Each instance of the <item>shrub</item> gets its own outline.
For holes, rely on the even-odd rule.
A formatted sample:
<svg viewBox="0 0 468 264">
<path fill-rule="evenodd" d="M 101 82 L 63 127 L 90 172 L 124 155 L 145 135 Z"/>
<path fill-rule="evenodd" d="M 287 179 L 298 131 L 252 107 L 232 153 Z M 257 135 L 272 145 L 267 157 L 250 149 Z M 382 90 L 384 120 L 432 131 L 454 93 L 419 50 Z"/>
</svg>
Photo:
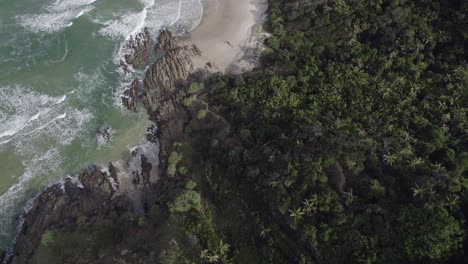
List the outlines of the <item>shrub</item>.
<svg viewBox="0 0 468 264">
<path fill-rule="evenodd" d="M 168 162 L 167 174 L 171 177 L 174 177 L 177 171 L 177 167 L 178 163 L 182 160 L 183 156 L 180 153 L 173 151 L 170 156 Z"/>
<path fill-rule="evenodd" d="M 192 209 L 197 209 L 197 210 L 201 209 L 201 197 L 199 193 L 195 191 L 191 190 L 187 190 L 185 191 L 184 191 L 178 196 L 176 198 L 173 202 L 169 203 L 169 208 L 171 212 L 187 212 Z"/>
<path fill-rule="evenodd" d="M 48 246 L 50 244 L 55 242 L 58 236 L 58 233 L 56 231 L 52 230 L 46 230 L 43 234 L 41 240 L 41 244 L 44 246 Z"/>
</svg>

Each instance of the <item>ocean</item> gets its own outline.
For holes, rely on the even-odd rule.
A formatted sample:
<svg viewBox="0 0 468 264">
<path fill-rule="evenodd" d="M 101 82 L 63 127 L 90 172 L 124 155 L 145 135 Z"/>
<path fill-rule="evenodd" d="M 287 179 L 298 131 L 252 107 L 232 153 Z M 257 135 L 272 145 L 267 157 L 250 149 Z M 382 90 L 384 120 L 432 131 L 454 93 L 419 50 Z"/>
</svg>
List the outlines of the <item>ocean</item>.
<svg viewBox="0 0 468 264">
<path fill-rule="evenodd" d="M 145 113 L 132 113 L 122 108 L 120 96 L 124 88 L 136 76 L 140 76 L 145 69 L 139 69 L 130 74 L 124 74 L 118 66 L 124 55 L 129 51 L 125 50 L 124 42 L 147 26 L 155 38 L 160 29 L 168 27 L 174 31 L 185 32 L 192 30 L 200 23 L 203 11 L 201 0 L 18 0 L 14 1 L 0 0 L 0 247 L 9 247 L 14 238 L 19 217 L 31 199 L 46 187 L 68 176 L 74 177 L 91 163 L 105 164 L 109 161 L 125 159 L 131 148 L 139 143 L 149 125 Z M 96 132 L 105 128 L 112 135 L 108 140 Z"/>
</svg>

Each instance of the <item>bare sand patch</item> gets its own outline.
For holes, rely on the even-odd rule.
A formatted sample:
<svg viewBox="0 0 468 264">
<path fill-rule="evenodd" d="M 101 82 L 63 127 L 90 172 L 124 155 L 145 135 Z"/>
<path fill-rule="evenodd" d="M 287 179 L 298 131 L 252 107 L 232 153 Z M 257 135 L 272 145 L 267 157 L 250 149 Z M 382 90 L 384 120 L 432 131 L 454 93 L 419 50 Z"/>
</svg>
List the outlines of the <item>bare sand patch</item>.
<svg viewBox="0 0 468 264">
<path fill-rule="evenodd" d="M 184 41 L 189 44 L 193 44 L 199 48 L 201 52 L 201 57 L 193 59 L 196 67 L 204 68 L 208 62 L 212 67 L 212 71 L 226 72 L 232 64 L 240 60 L 256 38 L 252 37 L 257 33 L 256 25 L 261 24 L 265 21 L 265 15 L 268 3 L 264 0 L 203 0 L 204 14 L 199 26 L 189 33 L 189 37 Z"/>
</svg>

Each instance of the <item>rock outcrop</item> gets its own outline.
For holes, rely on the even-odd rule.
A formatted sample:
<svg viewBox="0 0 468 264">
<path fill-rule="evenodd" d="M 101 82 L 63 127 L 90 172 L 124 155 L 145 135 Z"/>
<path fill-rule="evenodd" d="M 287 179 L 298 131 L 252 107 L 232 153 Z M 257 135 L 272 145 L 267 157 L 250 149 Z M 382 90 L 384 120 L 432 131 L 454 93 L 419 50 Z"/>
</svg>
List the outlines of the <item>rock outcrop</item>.
<svg viewBox="0 0 468 264">
<path fill-rule="evenodd" d="M 160 59 L 151 65 L 145 74 L 145 77 L 143 81 L 145 92 L 145 96 L 143 97 L 143 101 L 148 111 L 153 112 L 162 108 L 161 104 L 173 97 L 175 93 L 179 92 L 181 90 L 176 88 L 188 80 L 189 76 L 194 72 L 194 67 L 192 59 L 193 56 L 200 56 L 200 51 L 194 46 L 178 46 L 172 35 L 169 31 L 161 31 L 159 38 L 159 44 L 156 50 L 157 54 L 163 52 L 165 55 Z"/>
<path fill-rule="evenodd" d="M 6 251 L 0 248 L 0 263 L 1 263 L 3 259 L 4 259 L 6 255 Z"/>
<path fill-rule="evenodd" d="M 190 116 L 182 102 L 187 98 L 187 84 L 194 78 L 202 78 L 202 74 L 195 74 L 192 58 L 199 55 L 200 51 L 195 46 L 181 46 L 177 44 L 169 31 L 162 31 L 159 37 L 159 44 L 156 48 L 156 53 L 163 56 L 151 65 L 145 74 L 142 87 L 139 80 L 135 79 L 125 93 L 122 101 L 127 108 L 133 111 L 137 111 L 140 100 L 148 111 L 151 120 L 157 125 L 148 129 L 147 144 L 135 149 L 126 164 L 127 171 L 123 171 L 121 165 L 110 163 L 108 168 L 102 169 L 96 166 L 91 166 L 75 180 L 69 177 L 63 183 L 54 185 L 48 188 L 33 200 L 29 210 L 24 213 L 15 244 L 12 250 L 12 256 L 6 263 L 22 264 L 28 263 L 40 244 L 44 232 L 50 228 L 73 227 L 76 223 L 77 219 L 81 217 L 91 218 L 114 211 L 132 211 L 138 213 L 145 213 L 147 205 L 144 201 L 146 195 L 154 195 L 145 188 L 149 186 L 164 188 L 164 184 L 153 185 L 159 178 L 164 176 L 168 156 L 171 147 L 175 141 L 183 137 L 183 129 Z M 134 66 L 141 65 L 150 55 L 153 45 L 149 40 L 149 32 L 145 29 L 141 36 L 144 41 L 134 40 L 132 46 L 136 50 L 132 57 L 126 57 L 127 62 Z"/>
<path fill-rule="evenodd" d="M 199 50 L 196 46 L 179 45 L 169 31 L 161 31 L 156 49 L 156 53 L 164 55 L 147 69 L 143 82 L 144 90 L 140 97 L 151 118 L 157 124 L 160 144 L 160 155 L 159 160 L 161 177 L 165 176 L 166 161 L 169 154 L 170 148 L 175 140 L 183 136 L 184 125 L 188 119 L 187 113 L 183 104 L 184 99 L 187 98 L 186 87 L 191 80 L 203 77 L 203 72 L 198 73 L 194 67 L 193 58 L 201 55 Z"/>
<path fill-rule="evenodd" d="M 134 112 L 138 112 L 139 110 L 138 104 L 139 100 L 138 98 L 141 90 L 140 89 L 140 82 L 138 78 L 135 78 L 133 82 L 127 87 L 126 88 L 123 94 L 123 96 L 121 96 L 122 104 L 129 110 Z"/>
<path fill-rule="evenodd" d="M 126 64 L 130 65 L 134 68 L 140 67 L 146 64 L 149 58 L 155 44 L 149 32 L 148 28 L 144 28 L 142 32 L 137 34 L 135 37 L 131 36 L 131 37 L 126 43 L 124 47 L 132 51 L 124 56 Z"/>
<path fill-rule="evenodd" d="M 50 187 L 33 200 L 29 211 L 24 214 L 23 221 L 20 227 L 16 242 L 13 248 L 13 252 L 11 263 L 19 264 L 22 263 L 28 263 L 41 241 L 42 234 L 48 229 L 55 226 L 61 226 L 75 222 L 80 216 L 85 216 L 90 217 L 99 213 L 103 213 L 113 210 L 127 210 L 132 207 L 130 200 L 124 196 L 113 197 L 116 191 L 113 186 L 113 180 L 108 173 L 102 171 L 97 166 L 91 165 L 88 170 L 80 175 L 78 181 L 71 178 L 67 178 L 64 183 L 56 184 Z"/>
</svg>

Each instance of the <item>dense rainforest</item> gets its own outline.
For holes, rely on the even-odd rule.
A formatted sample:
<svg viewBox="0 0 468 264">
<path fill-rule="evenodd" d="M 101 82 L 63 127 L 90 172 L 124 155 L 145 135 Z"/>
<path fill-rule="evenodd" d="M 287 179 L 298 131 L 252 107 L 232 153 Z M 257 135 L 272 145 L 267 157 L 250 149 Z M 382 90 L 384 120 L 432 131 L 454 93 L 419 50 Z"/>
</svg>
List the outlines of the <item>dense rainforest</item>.
<svg viewBox="0 0 468 264">
<path fill-rule="evenodd" d="M 467 263 L 466 218 L 468 211 L 468 69 L 466 52 L 468 32 L 468 2 L 461 0 L 374 0 L 270 0 L 266 28 L 273 35 L 265 42 L 269 49 L 263 59 L 261 68 L 240 76 L 215 75 L 202 82 L 194 82 L 187 89 L 191 96 L 183 102 L 188 109 L 197 110 L 186 124 L 184 135 L 173 146 L 168 158 L 166 194 L 153 201 L 144 217 L 129 213 L 104 216 L 90 227 L 84 219 L 75 231 L 52 229 L 44 234 L 39 254 L 55 254 L 62 263 L 72 255 L 92 256 L 123 241 L 123 235 L 139 233 L 133 250 L 147 256 L 147 263 L 303 263 Z M 64 248 L 63 241 L 77 241 L 71 249 Z M 87 234 L 86 247 L 93 250 L 83 250 L 82 234 Z"/>
</svg>

